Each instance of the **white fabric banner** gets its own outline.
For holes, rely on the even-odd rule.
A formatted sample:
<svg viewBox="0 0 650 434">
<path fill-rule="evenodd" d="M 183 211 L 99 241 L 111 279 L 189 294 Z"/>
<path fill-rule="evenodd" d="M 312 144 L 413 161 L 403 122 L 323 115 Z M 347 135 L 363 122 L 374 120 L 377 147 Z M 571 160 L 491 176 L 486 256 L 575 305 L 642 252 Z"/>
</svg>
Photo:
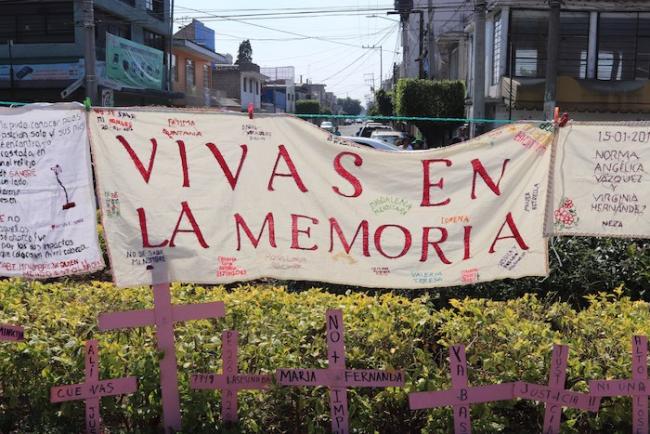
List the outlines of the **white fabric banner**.
<svg viewBox="0 0 650 434">
<path fill-rule="evenodd" d="M 650 123 L 570 123 L 559 131 L 552 181 L 553 201 L 549 204 L 545 230 L 546 234 L 563 235 L 608 236 L 650 238 L 650 177 L 647 171 L 650 166 Z"/>
<path fill-rule="evenodd" d="M 85 115 L 81 104 L 35 104 L 26 107 L 0 109 L 0 276 L 21 276 L 31 278 L 46 278 L 92 272 L 102 269 L 104 265 L 97 238 L 96 206 L 90 168 L 90 159 Z"/>
<path fill-rule="evenodd" d="M 408 288 L 458 285 L 507 278 L 547 274 L 547 253 L 543 224 L 552 139 L 550 124 L 513 124 L 468 142 L 437 150 L 410 152 L 384 152 L 349 144 L 304 121 L 289 116 L 256 115 L 254 121 L 241 114 L 97 108 L 90 115 L 91 139 L 102 201 L 103 219 L 116 284 L 126 286 L 152 283 L 151 266 L 165 269 L 169 280 L 199 283 L 223 283 L 267 277 L 291 280 L 311 280 L 371 287 Z"/>
</svg>

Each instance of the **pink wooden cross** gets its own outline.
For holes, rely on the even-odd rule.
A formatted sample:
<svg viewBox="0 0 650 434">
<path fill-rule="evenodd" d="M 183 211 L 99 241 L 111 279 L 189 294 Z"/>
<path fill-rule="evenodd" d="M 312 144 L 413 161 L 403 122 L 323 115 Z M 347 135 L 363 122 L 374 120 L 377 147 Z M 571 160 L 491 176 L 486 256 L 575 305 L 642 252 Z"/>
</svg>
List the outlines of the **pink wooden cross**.
<svg viewBox="0 0 650 434">
<path fill-rule="evenodd" d="M 161 389 L 164 428 L 165 432 L 179 431 L 181 427 L 180 401 L 178 389 L 178 379 L 177 364 L 174 334 L 174 322 L 214 318 L 225 316 L 225 305 L 221 302 L 215 302 L 199 304 L 171 305 L 170 283 L 153 284 L 154 300 L 154 309 L 149 309 L 103 314 L 99 315 L 99 329 L 103 331 L 121 328 L 128 328 L 143 327 L 152 325 L 156 326 L 156 334 L 158 350 L 164 354 L 160 361 Z"/>
<path fill-rule="evenodd" d="M 349 434 L 347 394 L 347 387 L 399 387 L 404 385 L 404 376 L 402 371 L 360 370 L 346 369 L 345 364 L 344 329 L 342 314 L 341 310 L 327 310 L 326 315 L 327 340 L 329 369 L 277 369 L 276 374 L 276 379 L 279 384 L 291 386 L 327 386 L 330 390 L 330 408 L 332 432 L 336 434 Z"/>
<path fill-rule="evenodd" d="M 237 365 L 238 331 L 222 331 L 222 353 L 223 375 L 211 374 L 192 374 L 190 381 L 190 387 L 193 389 L 218 389 L 222 390 L 221 401 L 221 416 L 223 421 L 230 422 L 238 422 L 237 408 L 238 406 L 237 399 L 237 392 L 240 390 L 251 389 L 265 389 L 271 384 L 273 375 L 261 375 L 239 374 Z"/>
<path fill-rule="evenodd" d="M 85 382 L 80 384 L 57 386 L 51 388 L 50 400 L 53 403 L 78 400 L 84 400 L 86 409 L 85 413 L 86 423 L 86 433 L 91 434 L 97 434 L 102 433 L 100 411 L 100 397 L 113 396 L 134 393 L 137 388 L 137 381 L 135 377 L 128 377 L 105 380 L 99 380 L 99 361 L 98 340 L 88 340 L 85 345 L 86 352 L 85 359 Z"/>
<path fill-rule="evenodd" d="M 594 412 L 598 410 L 600 403 L 600 398 L 587 394 L 565 390 L 566 372 L 569 348 L 565 345 L 554 345 L 548 387 L 519 381 L 515 383 L 515 397 L 545 402 L 545 410 L 543 434 L 556 434 L 560 433 L 562 407 L 574 408 Z"/>
<path fill-rule="evenodd" d="M 24 341 L 24 330 L 22 327 L 5 324 L 0 324 L 0 341 Z"/>
<path fill-rule="evenodd" d="M 590 393 L 595 396 L 603 397 L 624 396 L 631 396 L 633 400 L 633 434 L 649 433 L 648 422 L 648 397 L 650 394 L 650 381 L 648 381 L 647 365 L 648 341 L 646 336 L 633 336 L 632 341 L 632 380 L 593 380 L 589 382 L 590 389 Z"/>
<path fill-rule="evenodd" d="M 474 404 L 502 400 L 511 400 L 514 396 L 514 383 L 507 383 L 473 387 L 468 387 L 467 367 L 464 344 L 450 346 L 449 352 L 450 368 L 453 388 L 443 391 L 409 393 L 409 405 L 411 410 L 425 409 L 452 405 L 454 412 L 454 430 L 455 434 L 464 433 L 471 434 L 470 404 Z"/>
</svg>

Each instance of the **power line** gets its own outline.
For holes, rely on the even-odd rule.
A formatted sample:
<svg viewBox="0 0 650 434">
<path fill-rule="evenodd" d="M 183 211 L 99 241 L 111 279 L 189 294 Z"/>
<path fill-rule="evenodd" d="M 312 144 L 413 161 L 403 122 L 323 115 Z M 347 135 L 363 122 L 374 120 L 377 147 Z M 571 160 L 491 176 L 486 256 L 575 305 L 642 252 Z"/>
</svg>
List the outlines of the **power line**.
<svg viewBox="0 0 650 434">
<path fill-rule="evenodd" d="M 246 18 L 248 19 L 258 17 L 290 16 L 295 15 L 308 15 L 328 13 L 364 13 L 380 11 L 389 11 L 393 8 L 377 8 L 355 9 L 351 9 L 324 9 L 309 11 L 283 12 L 273 12 L 250 14 L 234 14 L 224 15 L 224 17 L 233 18 Z"/>
<path fill-rule="evenodd" d="M 371 51 L 364 51 L 364 53 L 352 62 L 340 70 L 333 74 L 327 78 L 322 80 L 322 82 L 329 80 L 339 74 L 343 72 L 356 63 L 364 57 L 372 53 Z M 396 27 L 392 27 L 388 32 L 377 41 L 376 41 L 374 45 L 380 44 L 392 34 L 396 29 Z M 343 78 L 343 80 L 347 79 L 351 74 L 353 72 L 357 70 L 355 69 L 349 74 Z M 339 82 L 335 86 L 341 83 Z"/>
<path fill-rule="evenodd" d="M 219 18 L 224 18 L 227 20 L 237 22 L 264 29 L 277 32 L 288 34 L 295 36 L 327 42 L 344 46 L 360 47 L 358 45 L 350 44 L 343 42 L 336 41 L 327 39 L 328 38 L 315 37 L 299 33 L 275 28 L 259 24 L 252 23 L 234 18 L 230 18 L 222 16 L 216 15 L 210 15 Z M 203 11 L 196 9 L 185 7 L 184 8 L 196 11 L 197 12 L 203 12 Z"/>
<path fill-rule="evenodd" d="M 309 37 L 265 38 L 253 38 L 246 36 L 241 36 L 220 32 L 215 32 L 215 35 L 226 36 L 233 38 L 235 38 L 231 40 L 240 40 L 261 41 L 294 41 L 312 39 L 313 37 Z M 329 36 L 317 35 L 320 37 L 329 39 L 334 40 L 347 40 L 358 39 L 358 34 L 349 34 L 347 35 L 341 35 Z M 384 33 L 388 29 L 394 26 L 389 26 L 383 28 L 379 31 L 373 33 L 367 36 L 372 36 Z M 227 39 L 221 38 L 218 40 L 225 40 Z"/>
<path fill-rule="evenodd" d="M 339 74 L 346 70 L 364 57 L 365 57 L 371 52 L 367 51 L 364 51 L 363 53 L 349 64 L 344 67 L 340 70 L 328 77 L 320 81 L 323 82 L 329 80 Z"/>
</svg>

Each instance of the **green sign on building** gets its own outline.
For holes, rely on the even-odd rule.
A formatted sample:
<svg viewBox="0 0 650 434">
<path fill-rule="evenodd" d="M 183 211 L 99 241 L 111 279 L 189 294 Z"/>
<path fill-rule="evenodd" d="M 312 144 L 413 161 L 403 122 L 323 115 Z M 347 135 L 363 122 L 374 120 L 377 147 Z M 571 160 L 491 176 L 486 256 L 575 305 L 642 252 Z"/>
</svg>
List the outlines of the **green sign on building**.
<svg viewBox="0 0 650 434">
<path fill-rule="evenodd" d="M 126 86 L 138 88 L 162 89 L 163 81 L 163 60 L 164 52 L 159 50 L 107 33 L 106 38 L 106 64 L 107 78 L 114 80 Z"/>
</svg>

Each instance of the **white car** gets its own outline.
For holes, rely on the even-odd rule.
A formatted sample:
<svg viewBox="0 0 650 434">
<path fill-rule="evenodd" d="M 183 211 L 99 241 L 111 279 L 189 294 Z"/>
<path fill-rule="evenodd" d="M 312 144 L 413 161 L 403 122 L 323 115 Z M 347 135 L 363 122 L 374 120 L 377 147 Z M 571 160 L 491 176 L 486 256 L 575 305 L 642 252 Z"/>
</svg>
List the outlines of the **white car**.
<svg viewBox="0 0 650 434">
<path fill-rule="evenodd" d="M 320 124 L 320 128 L 325 130 L 331 133 L 334 133 L 336 129 L 332 122 L 328 121 L 324 121 Z"/>
<path fill-rule="evenodd" d="M 397 146 L 400 140 L 406 138 L 406 135 L 403 133 L 398 131 L 378 129 L 372 132 L 370 138 L 378 140 Z"/>
<path fill-rule="evenodd" d="M 354 136 L 344 136 L 339 138 L 350 141 L 362 146 L 369 147 L 380 151 L 399 152 L 403 150 L 398 147 L 382 141 L 369 138 Z"/>
</svg>

